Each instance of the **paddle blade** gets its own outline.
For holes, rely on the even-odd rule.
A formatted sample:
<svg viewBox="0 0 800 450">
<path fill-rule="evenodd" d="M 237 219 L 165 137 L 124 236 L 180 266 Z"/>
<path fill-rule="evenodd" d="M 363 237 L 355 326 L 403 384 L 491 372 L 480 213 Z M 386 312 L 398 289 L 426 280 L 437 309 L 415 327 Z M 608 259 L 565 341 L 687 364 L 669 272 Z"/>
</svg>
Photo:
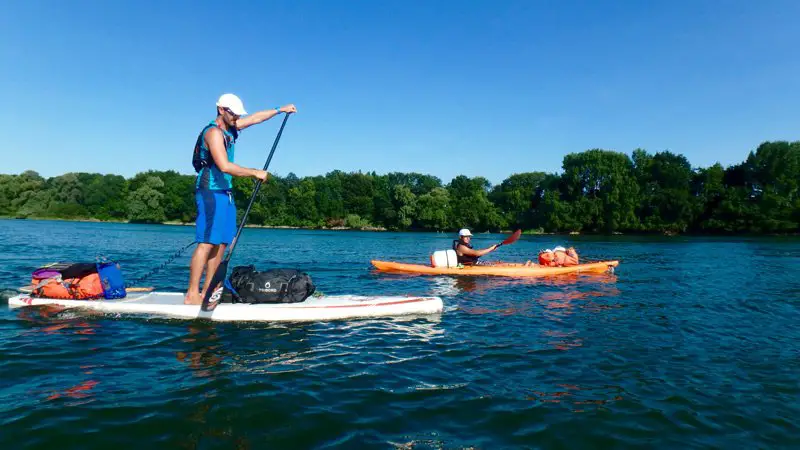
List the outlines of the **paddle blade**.
<svg viewBox="0 0 800 450">
<path fill-rule="evenodd" d="M 218 267 L 209 285 L 209 289 L 204 296 L 201 308 L 202 311 L 213 311 L 216 307 L 221 299 L 223 288 L 222 284 L 227 274 L 228 264 L 228 260 L 223 260 Z"/>
<path fill-rule="evenodd" d="M 515 242 L 520 238 L 521 234 L 521 229 L 520 229 L 518 230 L 517 230 L 510 236 L 503 241 L 502 244 L 505 245 L 511 244 Z"/>
</svg>

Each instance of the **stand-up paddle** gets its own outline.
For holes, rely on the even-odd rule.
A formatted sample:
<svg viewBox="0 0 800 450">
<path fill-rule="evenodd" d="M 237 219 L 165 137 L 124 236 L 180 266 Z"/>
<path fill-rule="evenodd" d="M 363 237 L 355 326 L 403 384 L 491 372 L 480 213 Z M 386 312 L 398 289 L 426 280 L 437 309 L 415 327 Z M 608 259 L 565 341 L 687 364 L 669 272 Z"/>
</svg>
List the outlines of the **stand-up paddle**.
<svg viewBox="0 0 800 450">
<path fill-rule="evenodd" d="M 498 247 L 505 245 L 511 244 L 515 242 L 520 238 L 521 234 L 521 229 L 517 229 L 514 233 L 499 244 L 498 243 Z"/>
<path fill-rule="evenodd" d="M 218 304 L 222 294 L 223 287 L 221 285 L 227 274 L 228 264 L 247 219 L 252 206 L 259 191 L 262 181 L 258 180 L 255 185 L 253 192 L 246 210 L 238 227 L 236 234 L 231 243 L 228 249 L 228 253 L 218 267 L 204 296 L 201 308 L 202 311 L 213 311 Z M 267 171 L 276 148 L 290 114 L 287 112 L 285 117 L 278 132 L 268 157 L 264 166 L 263 170 Z M 218 288 L 214 287 L 220 285 Z"/>
</svg>

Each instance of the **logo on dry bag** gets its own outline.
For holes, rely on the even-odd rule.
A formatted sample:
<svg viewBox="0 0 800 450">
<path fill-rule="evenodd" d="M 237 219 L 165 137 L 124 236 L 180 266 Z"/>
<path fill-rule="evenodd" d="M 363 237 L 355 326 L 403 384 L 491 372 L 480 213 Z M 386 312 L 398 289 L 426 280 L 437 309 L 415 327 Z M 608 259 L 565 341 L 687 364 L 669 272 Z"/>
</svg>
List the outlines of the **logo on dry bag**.
<svg viewBox="0 0 800 450">
<path fill-rule="evenodd" d="M 271 281 L 266 281 L 263 288 L 261 288 L 257 289 L 257 292 L 266 293 L 277 293 L 279 289 L 272 288 L 271 285 Z"/>
</svg>

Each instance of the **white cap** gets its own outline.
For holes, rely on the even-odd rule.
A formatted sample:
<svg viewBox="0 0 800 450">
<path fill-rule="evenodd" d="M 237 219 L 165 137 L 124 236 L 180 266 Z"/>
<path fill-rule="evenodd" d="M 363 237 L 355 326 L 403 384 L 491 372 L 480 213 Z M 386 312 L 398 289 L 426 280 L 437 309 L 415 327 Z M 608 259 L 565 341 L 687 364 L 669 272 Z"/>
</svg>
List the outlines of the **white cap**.
<svg viewBox="0 0 800 450">
<path fill-rule="evenodd" d="M 216 106 L 230 109 L 234 114 L 241 116 L 246 115 L 247 113 L 244 108 L 242 100 L 237 96 L 233 94 L 228 93 L 222 95 L 217 102 Z"/>
<path fill-rule="evenodd" d="M 472 236 L 472 234 L 469 229 L 464 228 L 459 231 L 459 236 Z"/>
<path fill-rule="evenodd" d="M 553 249 L 554 253 L 555 252 L 559 251 L 566 252 L 566 249 L 562 246 L 558 246 Z"/>
</svg>

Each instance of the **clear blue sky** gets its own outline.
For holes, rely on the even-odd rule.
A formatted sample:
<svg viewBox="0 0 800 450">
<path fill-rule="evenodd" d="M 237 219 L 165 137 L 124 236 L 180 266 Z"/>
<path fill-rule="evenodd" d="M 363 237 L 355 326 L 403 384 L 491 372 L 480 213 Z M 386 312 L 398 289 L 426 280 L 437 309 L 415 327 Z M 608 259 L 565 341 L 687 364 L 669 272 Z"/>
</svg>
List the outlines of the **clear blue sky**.
<svg viewBox="0 0 800 450">
<path fill-rule="evenodd" d="M 800 139 L 800 1 L 699 1 L 326 1 L 210 2 L 188 1 L 26 1 L 6 2 L 0 21 L 0 121 L 3 133 L 1 174 L 34 169 L 46 177 L 79 170 L 130 176 L 147 168 L 193 173 L 189 159 L 197 133 L 213 116 L 216 98 L 227 91 L 241 95 L 249 112 L 293 101 L 300 112 L 289 121 L 271 170 L 278 174 L 318 175 L 334 169 L 386 172 L 413 171 L 437 175 L 446 183 L 457 174 L 483 175 L 496 184 L 512 173 L 538 170 L 559 171 L 563 155 L 596 147 L 629 153 L 639 146 L 651 152 L 669 150 L 686 155 L 695 166 L 738 163 L 762 141 Z M 237 163 L 261 167 L 280 121 L 274 120 L 244 132 L 237 146 Z"/>
</svg>

